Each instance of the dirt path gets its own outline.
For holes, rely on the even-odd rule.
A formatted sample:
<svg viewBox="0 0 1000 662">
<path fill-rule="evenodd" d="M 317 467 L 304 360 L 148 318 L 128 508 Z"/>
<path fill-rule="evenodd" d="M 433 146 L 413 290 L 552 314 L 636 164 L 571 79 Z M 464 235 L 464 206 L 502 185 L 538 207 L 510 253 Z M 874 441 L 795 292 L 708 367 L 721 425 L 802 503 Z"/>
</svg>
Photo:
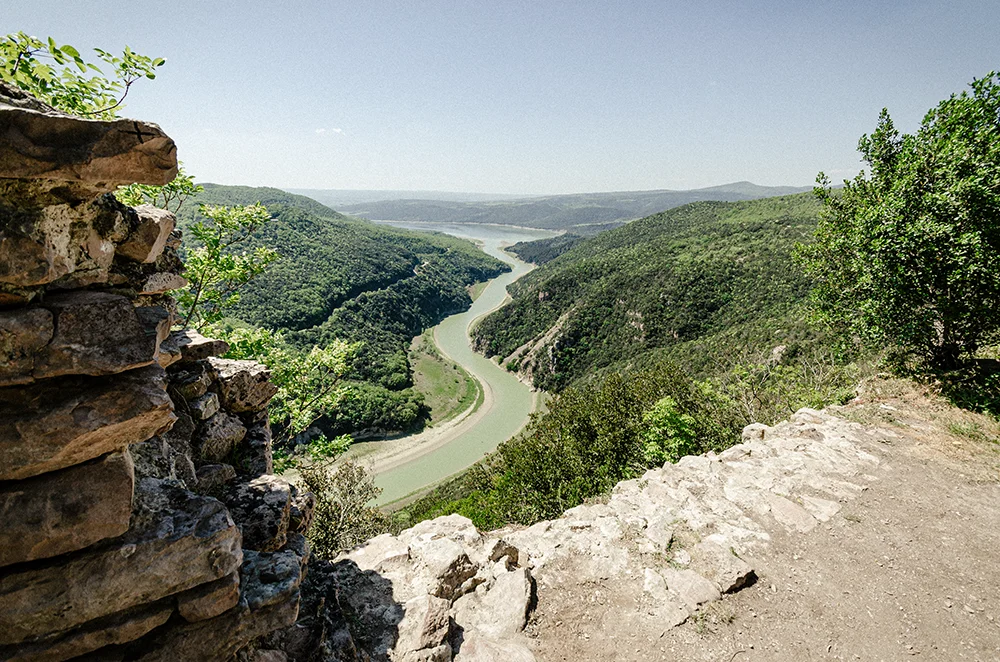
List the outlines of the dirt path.
<svg viewBox="0 0 1000 662">
<path fill-rule="evenodd" d="M 766 528 L 771 542 L 744 558 L 756 570 L 757 583 L 708 606 L 674 629 L 641 611 L 649 600 L 637 587 L 599 579 L 571 587 L 539 588 L 538 606 L 528 630 L 537 660 L 558 661 L 705 660 L 715 662 L 805 662 L 813 660 L 963 660 L 993 662 L 1000 659 L 1000 463 L 1000 428 L 987 419 L 958 411 L 898 383 L 886 382 L 866 401 L 846 407 L 840 414 L 878 430 L 863 449 L 879 459 L 860 495 L 843 501 L 840 512 L 807 533 L 790 532 L 772 519 Z"/>
</svg>

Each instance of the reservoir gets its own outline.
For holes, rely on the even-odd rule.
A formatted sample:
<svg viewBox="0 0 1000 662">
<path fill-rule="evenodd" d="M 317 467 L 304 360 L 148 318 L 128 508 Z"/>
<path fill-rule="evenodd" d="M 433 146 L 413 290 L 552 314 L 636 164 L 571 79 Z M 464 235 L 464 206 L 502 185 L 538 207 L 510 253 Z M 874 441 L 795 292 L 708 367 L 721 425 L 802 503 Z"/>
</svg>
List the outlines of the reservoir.
<svg viewBox="0 0 1000 662">
<path fill-rule="evenodd" d="M 509 264 L 513 270 L 490 281 L 468 311 L 448 317 L 433 329 L 435 341 L 440 351 L 471 374 L 480 384 L 484 393 L 483 403 L 475 413 L 446 430 L 431 429 L 391 443 L 413 440 L 396 460 L 389 458 L 372 466 L 376 485 L 384 490 L 376 502 L 380 505 L 391 503 L 437 483 L 467 468 L 521 430 L 535 406 L 535 395 L 532 389 L 494 361 L 472 351 L 468 329 L 476 319 L 501 306 L 507 298 L 506 287 L 534 267 L 501 250 L 510 244 L 556 236 L 556 232 L 509 226 L 476 224 L 378 221 L 382 223 L 413 230 L 440 232 L 474 241 L 488 254 Z M 366 442 L 357 446 L 386 442 Z"/>
</svg>

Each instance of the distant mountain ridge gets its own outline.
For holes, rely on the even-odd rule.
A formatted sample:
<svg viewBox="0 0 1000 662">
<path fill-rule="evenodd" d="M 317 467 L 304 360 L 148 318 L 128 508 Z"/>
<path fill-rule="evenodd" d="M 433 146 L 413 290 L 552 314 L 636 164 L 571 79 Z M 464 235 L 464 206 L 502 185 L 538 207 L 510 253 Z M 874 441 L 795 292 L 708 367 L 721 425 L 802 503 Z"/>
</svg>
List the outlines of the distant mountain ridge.
<svg viewBox="0 0 1000 662">
<path fill-rule="evenodd" d="M 590 235 L 630 221 L 694 202 L 707 201 L 735 202 L 810 191 L 812 187 L 767 187 L 743 181 L 723 185 L 691 190 L 658 190 L 569 194 L 477 201 L 414 199 L 393 199 L 341 206 L 340 211 L 349 215 L 378 220 L 388 220 L 502 224 L 556 230 L 564 230 Z"/>
</svg>

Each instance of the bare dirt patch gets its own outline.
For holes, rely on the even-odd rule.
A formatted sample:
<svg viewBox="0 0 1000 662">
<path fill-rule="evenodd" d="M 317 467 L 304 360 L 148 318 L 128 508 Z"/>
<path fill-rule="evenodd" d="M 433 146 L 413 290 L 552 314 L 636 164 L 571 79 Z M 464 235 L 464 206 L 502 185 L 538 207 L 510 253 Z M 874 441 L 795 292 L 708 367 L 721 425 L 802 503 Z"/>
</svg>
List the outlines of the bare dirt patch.
<svg viewBox="0 0 1000 662">
<path fill-rule="evenodd" d="M 758 574 L 756 583 L 702 609 L 679 627 L 670 627 L 670 615 L 659 613 L 643 589 L 641 575 L 631 582 L 601 580 L 599 571 L 593 581 L 568 587 L 539 587 L 538 605 L 528 629 L 538 660 L 636 660 L 674 660 L 800 662 L 812 660 L 1000 660 L 1000 426 L 991 419 L 955 409 L 903 381 L 874 381 L 856 402 L 834 413 L 871 427 L 873 434 L 864 449 L 881 460 L 865 490 L 828 521 L 805 534 L 792 533 L 772 522 L 770 543 L 748 560 Z"/>
</svg>

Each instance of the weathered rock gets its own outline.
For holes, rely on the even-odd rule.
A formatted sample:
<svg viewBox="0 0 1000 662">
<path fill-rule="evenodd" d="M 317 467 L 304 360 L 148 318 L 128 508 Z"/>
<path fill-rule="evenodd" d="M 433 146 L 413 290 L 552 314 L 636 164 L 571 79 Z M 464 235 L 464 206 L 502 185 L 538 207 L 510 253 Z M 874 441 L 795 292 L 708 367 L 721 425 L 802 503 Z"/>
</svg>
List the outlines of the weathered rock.
<svg viewBox="0 0 1000 662">
<path fill-rule="evenodd" d="M 804 533 L 811 531 L 819 523 L 806 509 L 779 495 L 771 494 L 767 495 L 773 516 L 777 521 L 788 529 Z"/>
<path fill-rule="evenodd" d="M 292 497 L 292 486 L 285 480 L 273 475 L 263 475 L 248 482 L 235 485 L 229 488 L 223 497 L 235 521 L 242 531 L 244 548 L 264 552 L 276 551 L 285 545 L 289 527 L 290 510 Z"/>
<path fill-rule="evenodd" d="M 182 330 L 175 335 L 182 354 L 182 362 L 187 363 L 204 360 L 210 357 L 219 356 L 229 351 L 229 345 L 225 341 L 207 338 L 192 330 Z"/>
<path fill-rule="evenodd" d="M 239 419 L 224 412 L 220 411 L 199 426 L 192 441 L 193 446 L 196 457 L 202 461 L 215 463 L 223 461 L 244 437 L 246 433 L 246 429 Z"/>
<path fill-rule="evenodd" d="M 142 605 L 91 621 L 69 631 L 10 646 L 0 646 L 0 659 L 11 662 L 48 662 L 78 657 L 107 646 L 126 643 L 139 638 L 166 622 L 174 611 L 173 600 L 167 599 L 146 605 Z"/>
<path fill-rule="evenodd" d="M 24 480 L 0 483 L 0 521 L 4 522 L 0 535 L 0 566 L 50 557 L 84 548 L 98 541 L 120 535 L 128 529 L 131 512 L 134 477 L 131 459 L 127 452 L 113 453 L 88 463 Z"/>
<path fill-rule="evenodd" d="M 29 383 L 33 380 L 32 373 L 34 368 L 36 357 L 52 338 L 54 330 L 52 313 L 44 309 L 33 308 L 4 311 L 0 311 L 0 386 Z"/>
<path fill-rule="evenodd" d="M 119 451 L 128 445 L 146 439 L 173 423 L 172 404 L 165 390 L 165 372 L 156 366 L 125 373 L 112 378 L 70 377 L 49 380 L 24 387 L 0 389 L 0 448 L 4 448 L 4 461 L 0 467 L 0 480 L 21 479 L 75 465 L 108 453 Z"/>
<path fill-rule="evenodd" d="M 216 617 L 234 607 L 238 604 L 240 595 L 240 580 L 238 571 L 213 582 L 200 585 L 177 596 L 177 606 L 179 615 L 190 623 Z"/>
<path fill-rule="evenodd" d="M 55 333 L 45 348 L 37 355 L 32 375 L 37 379 L 72 374 L 99 375 L 113 374 L 151 364 L 155 358 L 159 332 L 166 331 L 158 327 L 164 323 L 150 320 L 154 327 L 149 335 L 131 302 L 123 296 L 101 292 L 82 291 L 48 296 L 43 305 L 53 316 Z"/>
<path fill-rule="evenodd" d="M 181 351 L 173 334 L 169 334 L 161 343 L 156 358 L 157 365 L 165 369 L 181 360 Z"/>
<path fill-rule="evenodd" d="M 152 263 L 159 257 L 165 246 L 167 241 L 175 226 L 175 217 L 171 212 L 148 205 L 141 205 L 135 208 L 139 221 L 126 240 L 117 246 L 116 253 L 140 263 Z"/>
<path fill-rule="evenodd" d="M 267 367 L 254 361 L 213 358 L 209 358 L 209 364 L 214 373 L 223 407 L 232 412 L 252 412 L 263 409 L 278 390 L 270 381 L 270 372 Z"/>
<path fill-rule="evenodd" d="M 218 398 L 215 393 L 207 393 L 193 400 L 188 403 L 188 411 L 194 421 L 203 421 L 213 416 L 218 412 L 220 407 Z"/>
<path fill-rule="evenodd" d="M 284 651 L 272 649 L 260 649 L 247 654 L 246 662 L 288 662 L 288 657 Z"/>
<path fill-rule="evenodd" d="M 0 144 L 0 178 L 38 178 L 92 183 L 98 191 L 112 191 L 118 186 L 137 182 L 162 186 L 171 181 L 177 173 L 176 148 L 172 140 L 156 125 L 127 119 L 105 120 L 83 119 L 54 110 L 11 86 L 3 84 L 0 88 L 0 132 L 5 138 Z"/>
<path fill-rule="evenodd" d="M 736 555 L 734 551 L 723 547 L 710 537 L 694 546 L 691 552 L 692 560 L 692 569 L 714 583 L 721 593 L 728 593 L 735 592 L 752 583 L 756 578 L 752 567 Z"/>
<path fill-rule="evenodd" d="M 290 485 L 292 498 L 291 499 L 289 518 L 289 533 L 305 533 L 311 525 L 315 509 L 316 499 L 314 495 L 310 492 L 300 490 L 293 485 Z"/>
<path fill-rule="evenodd" d="M 250 426 L 240 448 L 237 468 L 242 475 L 255 476 L 274 472 L 272 448 L 272 437 L 269 422 L 265 422 Z"/>
<path fill-rule="evenodd" d="M 449 644 L 442 644 L 431 649 L 425 649 L 407 652 L 400 656 L 393 658 L 402 662 L 451 662 L 452 658 L 452 650 Z"/>
<path fill-rule="evenodd" d="M 474 632 L 465 636 L 460 648 L 454 658 L 454 662 L 535 662 L 536 658 L 524 644 L 516 641 L 510 641 L 496 642 Z"/>
<path fill-rule="evenodd" d="M 713 583 L 692 570 L 678 570 L 671 568 L 663 568 L 658 572 L 664 577 L 668 590 L 676 595 L 693 611 L 704 604 L 718 600 L 722 597 Z"/>
<path fill-rule="evenodd" d="M 139 295 L 161 294 L 187 286 L 187 280 L 178 274 L 170 272 L 157 272 L 147 277 L 139 289 Z"/>
<path fill-rule="evenodd" d="M 146 334 L 147 340 L 152 345 L 154 361 L 158 360 L 161 344 L 170 335 L 170 328 L 174 322 L 174 316 L 166 309 L 159 306 L 145 306 L 136 308 L 135 312 Z"/>
<path fill-rule="evenodd" d="M 206 363 L 200 361 L 185 365 L 180 369 L 175 368 L 170 374 L 170 389 L 175 392 L 184 400 L 193 400 L 205 394 L 211 382 Z M 175 332 L 167 339 L 176 341 L 180 332 Z"/>
<path fill-rule="evenodd" d="M 127 236 L 130 211 L 110 196 L 94 200 L 95 190 L 88 184 L 0 178 L 0 284 L 7 293 L 21 298 L 21 303 L 31 299 L 41 285 L 49 284 L 53 287 L 80 287 L 97 282 L 106 282 L 114 257 L 115 242 Z"/>
<path fill-rule="evenodd" d="M 525 625 L 532 595 L 531 577 L 526 568 L 519 568 L 496 577 L 492 586 L 480 600 L 480 604 L 476 610 L 475 627 L 488 636 L 501 640 L 522 631 Z"/>
<path fill-rule="evenodd" d="M 232 465 L 224 464 L 207 464 L 197 468 L 197 491 L 200 493 L 215 496 L 220 496 L 225 490 L 227 484 L 236 479 L 236 471 Z"/>
<path fill-rule="evenodd" d="M 0 577 L 0 644 L 12 644 L 76 627 L 86 622 L 165 597 L 226 576 L 238 568 L 242 559 L 239 533 L 224 506 L 216 500 L 199 496 L 165 482 L 154 479 L 142 479 L 136 493 L 136 505 L 131 527 L 123 536 L 101 543 L 67 559 L 59 558 L 13 571 Z"/>
<path fill-rule="evenodd" d="M 449 611 L 452 604 L 447 600 L 425 595 L 409 599 L 404 605 L 404 615 L 398 626 L 398 637 L 394 650 L 397 658 L 408 653 L 437 647 L 444 644 L 449 632 Z"/>
</svg>

